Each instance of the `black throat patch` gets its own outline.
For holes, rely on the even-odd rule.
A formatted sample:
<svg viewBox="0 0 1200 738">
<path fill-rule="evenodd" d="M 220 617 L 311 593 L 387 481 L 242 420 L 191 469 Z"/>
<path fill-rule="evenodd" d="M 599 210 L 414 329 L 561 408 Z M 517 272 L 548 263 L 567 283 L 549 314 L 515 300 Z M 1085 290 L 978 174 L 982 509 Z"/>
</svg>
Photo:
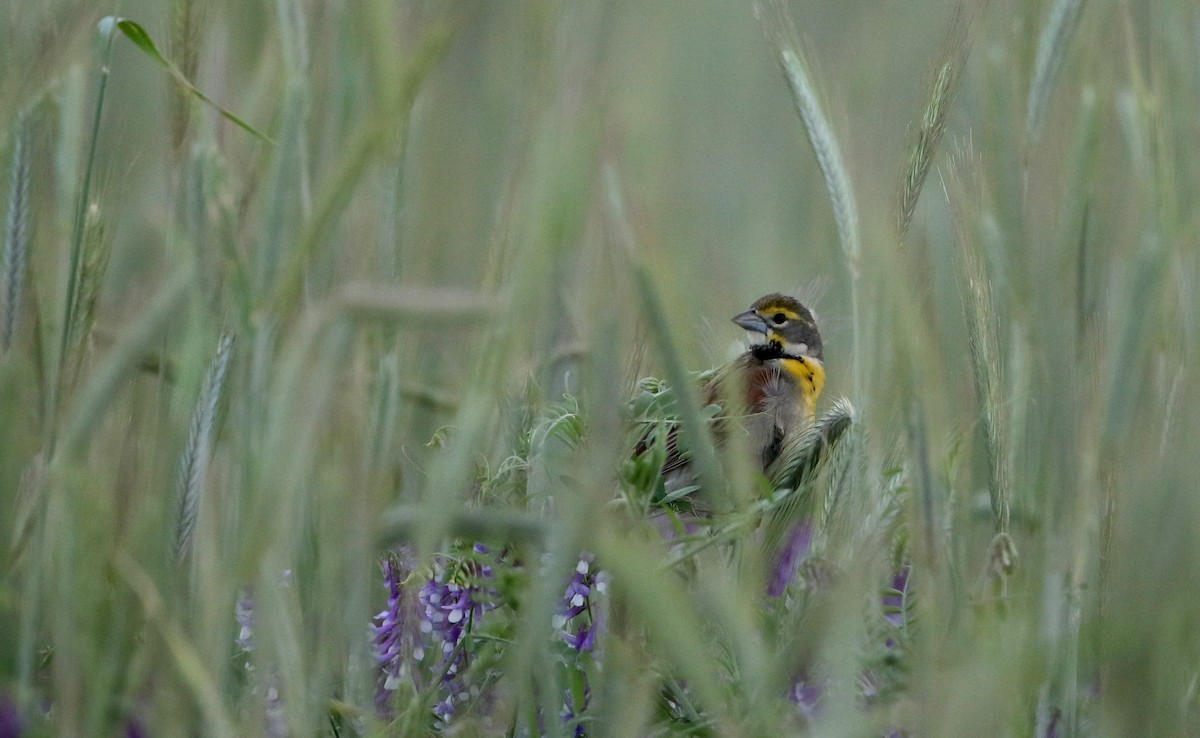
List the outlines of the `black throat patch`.
<svg viewBox="0 0 1200 738">
<path fill-rule="evenodd" d="M 771 341 L 766 343 L 752 346 L 750 350 L 752 355 L 760 361 L 764 362 L 785 357 L 782 346 L 778 341 Z"/>
<path fill-rule="evenodd" d="M 771 341 L 767 343 L 754 345 L 750 348 L 750 352 L 754 358 L 764 363 L 776 359 L 787 359 L 802 360 L 803 357 L 793 355 L 785 353 L 781 344 L 777 341 Z"/>
</svg>

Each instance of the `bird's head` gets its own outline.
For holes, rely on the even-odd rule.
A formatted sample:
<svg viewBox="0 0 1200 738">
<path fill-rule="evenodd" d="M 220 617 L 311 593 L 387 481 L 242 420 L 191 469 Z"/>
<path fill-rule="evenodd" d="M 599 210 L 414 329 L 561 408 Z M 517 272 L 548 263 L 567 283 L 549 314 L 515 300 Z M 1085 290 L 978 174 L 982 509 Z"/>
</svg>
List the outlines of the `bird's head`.
<svg viewBox="0 0 1200 738">
<path fill-rule="evenodd" d="M 822 343 L 815 320 L 810 310 L 793 297 L 773 292 L 757 300 L 750 309 L 735 316 L 733 322 L 747 331 L 753 349 L 776 357 L 807 358 L 823 361 Z"/>
</svg>

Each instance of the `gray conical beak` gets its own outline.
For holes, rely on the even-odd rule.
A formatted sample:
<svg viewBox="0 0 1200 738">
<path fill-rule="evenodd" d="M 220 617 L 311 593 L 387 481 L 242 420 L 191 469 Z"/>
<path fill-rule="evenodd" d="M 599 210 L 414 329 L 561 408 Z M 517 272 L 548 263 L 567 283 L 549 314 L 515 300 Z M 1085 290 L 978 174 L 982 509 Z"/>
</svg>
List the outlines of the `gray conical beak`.
<svg viewBox="0 0 1200 738">
<path fill-rule="evenodd" d="M 768 333 L 768 325 L 761 317 L 752 310 L 737 315 L 731 319 L 737 325 L 748 331 L 761 333 L 765 335 Z"/>
</svg>

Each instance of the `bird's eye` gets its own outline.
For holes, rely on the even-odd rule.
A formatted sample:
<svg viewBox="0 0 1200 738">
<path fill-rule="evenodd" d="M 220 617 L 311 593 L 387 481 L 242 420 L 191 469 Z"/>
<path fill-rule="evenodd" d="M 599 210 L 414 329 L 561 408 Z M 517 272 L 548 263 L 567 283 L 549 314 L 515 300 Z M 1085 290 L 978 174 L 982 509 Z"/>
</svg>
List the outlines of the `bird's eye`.
<svg viewBox="0 0 1200 738">
<path fill-rule="evenodd" d="M 781 325 L 785 323 L 787 319 L 783 313 L 780 312 L 773 315 L 771 319 L 773 323 L 777 325 Z"/>
</svg>

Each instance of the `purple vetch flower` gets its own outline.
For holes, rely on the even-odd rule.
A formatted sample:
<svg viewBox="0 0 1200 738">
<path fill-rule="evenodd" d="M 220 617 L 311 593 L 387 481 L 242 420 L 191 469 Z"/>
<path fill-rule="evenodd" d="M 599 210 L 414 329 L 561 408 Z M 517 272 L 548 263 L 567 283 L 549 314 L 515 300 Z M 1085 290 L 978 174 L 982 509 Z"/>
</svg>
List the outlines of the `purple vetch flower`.
<svg viewBox="0 0 1200 738">
<path fill-rule="evenodd" d="M 493 586 L 494 572 L 488 558 L 493 553 L 485 546 L 476 542 L 470 553 L 458 558 L 439 556 L 434 562 L 432 574 L 414 593 L 406 584 L 407 572 L 395 556 L 388 557 L 382 565 L 389 594 L 387 608 L 374 617 L 378 624 L 372 626 L 374 652 L 381 671 L 376 697 L 377 710 L 384 716 L 390 715 L 388 706 L 400 685 L 409 678 L 419 690 L 426 683 L 439 682 L 443 692 L 433 709 L 434 716 L 447 723 L 454 716 L 457 706 L 478 696 L 479 690 L 468 685 L 463 677 L 469 665 L 472 654 L 465 639 L 477 628 L 485 612 L 495 609 L 499 594 Z"/>
<path fill-rule="evenodd" d="M 595 595 L 602 595 L 607 589 L 607 573 L 593 571 L 594 556 L 586 553 L 579 561 L 565 591 L 558 613 L 553 620 L 564 642 L 576 652 L 590 652 L 594 650 L 596 633 L 603 625 L 602 610 L 598 605 Z"/>
<path fill-rule="evenodd" d="M 456 562 L 452 576 L 446 577 L 444 561 L 439 567 L 443 572 L 442 576 L 433 577 L 421 588 L 418 597 L 423 609 L 421 631 L 435 634 L 440 638 L 442 651 L 447 659 L 463 639 L 464 634 L 475 627 L 486 611 L 495 609 L 498 593 L 491 585 L 495 575 L 491 565 L 470 558 Z M 489 555 L 492 551 L 482 544 L 475 543 L 472 551 L 477 555 Z M 452 663 L 450 672 L 456 671 Z"/>
<path fill-rule="evenodd" d="M 788 699 L 796 705 L 799 713 L 809 722 L 819 720 L 824 712 L 823 697 L 826 685 L 803 671 L 793 684 L 792 688 L 788 695 Z M 858 685 L 861 697 L 867 701 L 871 698 L 876 689 L 868 672 L 859 676 Z M 889 727 L 881 734 L 881 738 L 903 738 L 904 732 Z"/>
<path fill-rule="evenodd" d="M 416 640 L 416 633 L 411 626 L 413 608 L 405 596 L 404 582 L 405 574 L 399 561 L 394 557 L 388 556 L 382 563 L 384 578 L 389 594 L 386 608 L 374 617 L 378 624 L 371 626 L 375 659 L 380 668 L 380 675 L 376 695 L 376 711 L 382 716 L 391 716 L 390 705 L 392 695 L 398 688 L 407 670 L 410 657 L 414 662 L 420 662 L 424 656 L 423 650 Z"/>
<path fill-rule="evenodd" d="M 794 683 L 792 688 L 788 695 L 788 699 L 796 705 L 800 713 L 809 721 L 815 720 L 820 716 L 822 709 L 820 704 L 823 691 L 822 685 L 806 674 L 801 674 Z"/>
<path fill-rule="evenodd" d="M 24 724 L 21 714 L 16 704 L 6 694 L 0 694 L 0 738 L 19 738 L 23 732 Z"/>
<path fill-rule="evenodd" d="M 468 687 L 461 677 L 469 665 L 470 654 L 463 642 L 466 635 L 477 627 L 485 611 L 493 609 L 495 605 L 481 587 L 476 584 L 465 584 L 454 581 L 444 582 L 433 579 L 424 584 L 417 595 L 423 611 L 419 629 L 431 640 L 431 646 L 441 653 L 440 666 L 441 682 L 446 695 L 434 708 L 435 715 L 446 723 L 453 717 L 457 704 L 468 701 L 472 696 Z"/>
<path fill-rule="evenodd" d="M 812 536 L 812 526 L 808 521 L 804 521 L 793 529 L 786 544 L 781 551 L 773 569 L 772 578 L 768 585 L 768 595 L 772 597 L 778 597 L 782 595 L 790 583 L 795 579 L 801 563 L 809 555 Z"/>
<path fill-rule="evenodd" d="M 567 682 L 573 686 L 566 690 L 560 715 L 565 724 L 574 725 L 574 735 L 578 738 L 587 734 L 583 724 L 587 719 L 584 714 L 590 702 L 591 691 L 588 682 L 588 669 L 595 665 L 594 656 L 597 633 L 603 629 L 603 609 L 601 599 L 607 588 L 607 573 L 595 571 L 593 554 L 585 554 L 581 556 L 567 585 L 553 622 L 570 655 L 564 662 Z"/>
</svg>

